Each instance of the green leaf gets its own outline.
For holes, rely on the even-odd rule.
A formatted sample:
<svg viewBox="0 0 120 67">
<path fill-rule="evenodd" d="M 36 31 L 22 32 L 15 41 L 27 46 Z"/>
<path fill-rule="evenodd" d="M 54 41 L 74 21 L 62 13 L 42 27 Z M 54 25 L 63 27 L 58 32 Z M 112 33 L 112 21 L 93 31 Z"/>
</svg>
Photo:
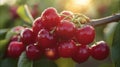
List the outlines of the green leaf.
<svg viewBox="0 0 120 67">
<path fill-rule="evenodd" d="M 1 28 L 5 28 L 7 23 L 8 23 L 7 20 L 9 20 L 10 19 L 9 8 L 7 5 L 2 5 L 2 6 L 0 6 L 0 30 Z M 9 22 L 9 23 L 11 23 Z"/>
<path fill-rule="evenodd" d="M 5 39 L 6 40 L 0 40 L 0 59 L 4 57 L 2 56 L 4 56 L 7 49 L 8 44 L 9 40 Z"/>
<path fill-rule="evenodd" d="M 49 60 L 46 58 L 42 58 L 39 60 L 34 62 L 33 67 L 57 67 L 57 66 L 54 61 Z"/>
<path fill-rule="evenodd" d="M 108 24 L 104 30 L 104 34 L 106 42 L 111 46 L 113 41 L 113 38 L 116 27 L 118 23 L 117 22 L 115 23 L 116 22 Z"/>
<path fill-rule="evenodd" d="M 11 30 L 9 31 L 8 31 L 5 38 L 9 40 L 10 40 L 10 39 L 12 36 L 18 34 L 16 33 Z"/>
<path fill-rule="evenodd" d="M 8 30 L 9 29 L 0 29 L 0 40 L 5 38 L 5 35 Z"/>
<path fill-rule="evenodd" d="M 56 61 L 56 65 L 57 63 L 58 67 L 75 67 L 75 62 L 70 58 L 61 58 L 57 60 Z"/>
<path fill-rule="evenodd" d="M 0 67 L 17 67 L 17 60 L 16 59 L 6 58 L 5 59 L 1 61 L 1 63 Z"/>
<path fill-rule="evenodd" d="M 32 15 L 31 15 L 29 10 L 27 6 L 28 5 L 21 5 L 23 6 L 18 7 L 17 12 L 20 17 L 27 23 L 25 24 L 32 25 L 33 19 Z"/>
<path fill-rule="evenodd" d="M 18 63 L 18 67 L 33 67 L 33 61 L 31 61 L 26 57 L 26 53 L 24 51 L 19 58 Z"/>
<path fill-rule="evenodd" d="M 112 59 L 115 64 L 115 67 L 120 67 L 120 21 L 116 28 L 113 39 L 113 43 L 111 49 L 111 55 Z"/>
</svg>

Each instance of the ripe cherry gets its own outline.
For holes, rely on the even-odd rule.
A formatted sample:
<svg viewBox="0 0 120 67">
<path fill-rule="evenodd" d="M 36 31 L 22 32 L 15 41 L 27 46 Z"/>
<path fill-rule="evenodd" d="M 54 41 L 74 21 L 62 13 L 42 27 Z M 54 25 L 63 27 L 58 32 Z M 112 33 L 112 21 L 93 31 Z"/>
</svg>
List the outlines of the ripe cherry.
<svg viewBox="0 0 120 67">
<path fill-rule="evenodd" d="M 43 22 L 44 27 L 49 30 L 50 30 L 54 27 L 58 25 L 60 22 L 60 16 L 58 14 L 56 9 L 52 7 L 45 9 L 42 14 L 41 17 L 41 18 Z"/>
<path fill-rule="evenodd" d="M 38 10 L 39 6 L 38 8 L 39 5 L 38 4 L 34 4 L 32 9 L 31 12 L 31 16 L 32 14 L 33 18 L 36 18 L 39 14 L 39 8 Z"/>
<path fill-rule="evenodd" d="M 41 57 L 41 53 L 37 45 L 31 44 L 27 46 L 26 49 L 26 54 L 28 59 L 33 60 L 37 60 Z"/>
<path fill-rule="evenodd" d="M 64 20 L 62 19 L 67 20 L 73 20 L 70 18 L 73 18 L 73 13 L 70 11 L 63 11 L 59 14 L 61 14 L 61 20 Z"/>
<path fill-rule="evenodd" d="M 16 19 L 19 18 L 19 14 L 18 16 L 17 11 L 18 7 L 16 6 L 11 6 L 10 9 L 10 14 L 12 18 L 12 19 Z"/>
<path fill-rule="evenodd" d="M 102 41 L 98 41 L 100 42 L 96 42 L 98 43 L 91 46 L 91 56 L 96 59 L 99 60 L 103 60 L 108 57 L 109 53 L 109 47 L 108 47 L 106 42 Z"/>
<path fill-rule="evenodd" d="M 88 45 L 82 45 L 78 46 L 78 49 L 77 50 L 72 57 L 73 60 L 78 63 L 82 63 L 86 61 L 88 60 L 86 59 L 88 59 L 90 55 Z"/>
<path fill-rule="evenodd" d="M 56 28 L 55 32 L 58 37 L 65 39 L 69 39 L 73 37 L 76 30 L 76 29 L 75 25 L 71 22 L 66 20 L 62 20 L 64 21 L 61 21 L 60 25 L 59 23 L 58 26 Z"/>
<path fill-rule="evenodd" d="M 60 45 L 58 46 L 58 50 L 60 57 L 62 57 L 66 58 L 73 57 L 71 56 L 75 53 L 73 52 L 76 52 L 77 47 L 74 41 L 73 40 L 61 42 L 57 45 Z"/>
<path fill-rule="evenodd" d="M 20 35 L 13 35 L 10 40 L 10 42 L 15 41 L 19 41 L 20 43 L 21 40 Z"/>
<path fill-rule="evenodd" d="M 82 44 L 86 45 L 91 43 L 91 41 L 92 43 L 95 37 L 95 31 L 93 27 L 89 25 L 85 25 L 87 26 L 83 26 L 82 28 L 78 28 L 76 34 L 77 41 L 81 44 Z"/>
<path fill-rule="evenodd" d="M 58 47 L 53 47 L 51 48 L 46 48 L 45 51 L 45 56 L 49 59 L 51 60 L 55 60 L 59 58 Z"/>
<path fill-rule="evenodd" d="M 31 44 L 35 42 L 34 40 L 33 31 L 31 29 L 28 28 L 24 29 L 21 33 L 21 39 L 24 44 L 27 45 Z"/>
<path fill-rule="evenodd" d="M 38 46 L 42 47 L 43 48 L 47 48 L 52 47 L 56 45 L 56 38 L 52 35 L 54 34 L 50 34 L 49 31 L 48 31 L 45 29 L 41 29 L 38 34 L 37 41 L 38 39 Z"/>
<path fill-rule="evenodd" d="M 25 29 L 25 28 L 21 26 L 17 26 L 15 27 L 11 30 L 11 31 L 17 34 L 20 34 L 21 31 Z"/>
<path fill-rule="evenodd" d="M 39 31 L 43 28 L 43 26 L 42 22 L 41 17 L 37 17 L 39 18 L 35 19 L 34 23 L 33 21 L 33 26 L 32 27 L 34 35 L 37 36 Z"/>
<path fill-rule="evenodd" d="M 8 56 L 9 56 L 13 58 L 18 58 L 23 51 L 25 50 L 25 47 L 23 43 L 21 42 L 14 41 L 10 42 L 10 43 L 8 47 Z"/>
</svg>

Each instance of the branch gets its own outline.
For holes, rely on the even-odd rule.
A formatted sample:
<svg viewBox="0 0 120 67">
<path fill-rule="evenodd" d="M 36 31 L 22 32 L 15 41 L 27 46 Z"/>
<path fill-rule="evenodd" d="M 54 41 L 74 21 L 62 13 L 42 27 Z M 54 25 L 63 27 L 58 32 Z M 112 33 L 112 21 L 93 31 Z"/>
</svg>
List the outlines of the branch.
<svg viewBox="0 0 120 67">
<path fill-rule="evenodd" d="M 116 13 L 118 14 L 114 14 L 114 15 L 102 18 L 89 21 L 91 22 L 86 24 L 89 24 L 87 25 L 97 26 L 109 23 L 114 22 L 116 22 L 120 20 L 120 13 Z"/>
</svg>

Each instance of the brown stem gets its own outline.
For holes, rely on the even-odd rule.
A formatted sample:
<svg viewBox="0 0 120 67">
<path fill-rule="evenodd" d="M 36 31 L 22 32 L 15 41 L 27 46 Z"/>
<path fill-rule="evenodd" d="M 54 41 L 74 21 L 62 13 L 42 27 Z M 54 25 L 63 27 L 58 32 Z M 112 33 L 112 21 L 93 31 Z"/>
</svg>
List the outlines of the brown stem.
<svg viewBox="0 0 120 67">
<path fill-rule="evenodd" d="M 88 25 L 97 26 L 109 23 L 114 22 L 116 22 L 120 20 L 120 13 L 116 13 L 118 14 L 115 14 L 111 16 L 106 17 L 98 19 L 91 20 L 90 23 L 87 23 Z"/>
</svg>

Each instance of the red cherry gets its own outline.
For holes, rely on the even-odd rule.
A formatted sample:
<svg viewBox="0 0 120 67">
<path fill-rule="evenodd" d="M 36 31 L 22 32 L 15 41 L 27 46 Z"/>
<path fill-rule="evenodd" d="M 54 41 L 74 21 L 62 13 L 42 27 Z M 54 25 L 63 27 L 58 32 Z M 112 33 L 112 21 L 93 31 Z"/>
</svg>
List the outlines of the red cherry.
<svg viewBox="0 0 120 67">
<path fill-rule="evenodd" d="M 12 57 L 13 58 L 18 58 L 23 51 L 24 51 L 25 47 L 22 42 L 13 41 L 11 42 L 10 43 L 8 47 L 8 56 Z"/>
<path fill-rule="evenodd" d="M 28 28 L 24 29 L 21 33 L 21 39 L 24 44 L 27 45 L 31 44 L 35 42 L 34 40 L 33 31 L 31 29 Z"/>
<path fill-rule="evenodd" d="M 17 26 L 13 28 L 12 31 L 13 32 L 19 34 L 20 34 L 21 31 L 25 29 L 25 28 L 21 26 Z"/>
<path fill-rule="evenodd" d="M 54 27 L 58 25 L 60 22 L 60 16 L 58 14 L 56 9 L 52 7 L 45 9 L 42 14 L 41 17 L 41 18 L 43 22 L 44 27 L 49 30 L 50 30 Z"/>
<path fill-rule="evenodd" d="M 82 63 L 86 61 L 88 60 L 86 59 L 88 59 L 90 55 L 88 45 L 82 45 L 80 46 L 79 46 L 77 50 L 72 57 L 73 60 L 78 63 Z"/>
<path fill-rule="evenodd" d="M 10 42 L 15 41 L 19 41 L 20 43 L 21 40 L 20 35 L 16 35 L 12 36 L 12 38 L 10 40 Z"/>
<path fill-rule="evenodd" d="M 34 19 L 35 18 L 39 15 L 39 9 L 38 11 L 39 6 L 38 8 L 39 5 L 38 4 L 34 4 L 33 9 L 32 7 L 31 13 Z"/>
<path fill-rule="evenodd" d="M 31 44 L 27 46 L 26 49 L 26 54 L 28 59 L 33 60 L 37 60 L 41 57 L 41 53 L 37 45 Z"/>
<path fill-rule="evenodd" d="M 76 52 L 77 47 L 74 41 L 72 40 L 68 41 L 60 42 L 58 47 L 58 51 L 60 56 L 65 58 L 72 57 L 72 56 L 74 53 L 75 52 Z"/>
<path fill-rule="evenodd" d="M 54 47 L 50 48 L 46 48 L 45 51 L 45 55 L 48 59 L 53 60 L 55 60 L 59 58 L 58 48 L 57 47 Z"/>
<path fill-rule="evenodd" d="M 106 42 L 102 41 L 98 41 L 100 42 L 97 42 L 96 46 L 95 44 L 91 46 L 91 56 L 96 59 L 99 60 L 103 60 L 108 57 L 109 53 L 109 47 L 108 47 Z"/>
<path fill-rule="evenodd" d="M 71 20 L 71 18 L 73 18 L 73 13 L 71 11 L 63 11 L 60 13 L 61 14 L 61 20 L 63 20 L 64 19 L 64 20 Z M 69 17 L 71 17 L 69 18 Z M 66 17 L 67 17 L 67 18 Z M 66 18 L 66 19 L 65 19 Z"/>
<path fill-rule="evenodd" d="M 52 34 L 48 33 L 50 32 L 44 29 L 41 29 L 38 34 L 38 39 L 37 37 L 38 42 L 38 46 L 45 48 L 47 48 L 55 46 L 57 42 L 56 43 L 56 39 Z"/>
<path fill-rule="evenodd" d="M 37 36 L 39 31 L 43 28 L 41 17 L 37 17 L 39 18 L 35 19 L 34 23 L 33 21 L 33 26 L 32 27 L 34 35 Z"/>
<path fill-rule="evenodd" d="M 19 7 L 15 6 L 11 6 L 10 9 L 10 14 L 13 20 L 14 19 L 19 18 L 19 15 L 17 13 L 17 8 Z"/>
<path fill-rule="evenodd" d="M 78 28 L 76 34 L 77 41 L 81 44 L 82 44 L 86 45 L 91 43 L 91 41 L 92 43 L 95 37 L 95 31 L 93 27 L 89 25 L 85 25 L 87 26 L 83 26 L 82 28 Z"/>
<path fill-rule="evenodd" d="M 64 21 L 61 21 L 60 25 L 59 23 L 58 26 L 56 28 L 55 32 L 58 37 L 65 39 L 69 39 L 73 37 L 76 30 L 76 29 L 75 25 L 71 22 L 66 20 L 62 20 Z"/>
</svg>

